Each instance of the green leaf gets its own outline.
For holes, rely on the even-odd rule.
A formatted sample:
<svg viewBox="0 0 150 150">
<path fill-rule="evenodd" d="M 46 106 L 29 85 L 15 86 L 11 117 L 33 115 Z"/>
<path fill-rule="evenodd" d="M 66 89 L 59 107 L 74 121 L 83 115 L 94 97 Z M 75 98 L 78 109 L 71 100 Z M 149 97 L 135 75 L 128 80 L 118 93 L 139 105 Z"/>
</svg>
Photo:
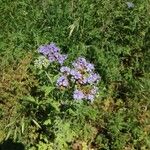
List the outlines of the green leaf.
<svg viewBox="0 0 150 150">
<path fill-rule="evenodd" d="M 46 125 L 50 125 L 51 124 L 51 120 L 49 119 L 47 120 L 42 124 Z"/>
<path fill-rule="evenodd" d="M 16 126 L 14 133 L 14 137 L 13 138 L 15 142 L 17 138 L 17 130 L 18 128 Z"/>
<path fill-rule="evenodd" d="M 34 97 L 30 96 L 26 96 L 22 98 L 24 99 L 23 100 L 30 102 L 34 104 L 38 105 L 38 102 Z"/>
<path fill-rule="evenodd" d="M 45 96 L 48 96 L 50 93 L 52 91 L 56 88 L 52 86 L 47 86 L 45 85 L 44 87 L 43 85 L 41 89 L 43 89 L 41 90 L 45 92 Z"/>
<path fill-rule="evenodd" d="M 6 137 L 5 140 L 9 139 L 10 136 L 12 132 L 12 129 L 10 129 L 9 132 L 8 132 Z"/>
<path fill-rule="evenodd" d="M 21 120 L 21 129 L 22 135 L 24 133 L 25 123 L 24 116 Z"/>
<path fill-rule="evenodd" d="M 38 128 L 42 128 L 41 127 L 36 120 L 32 119 L 32 120 Z"/>
</svg>

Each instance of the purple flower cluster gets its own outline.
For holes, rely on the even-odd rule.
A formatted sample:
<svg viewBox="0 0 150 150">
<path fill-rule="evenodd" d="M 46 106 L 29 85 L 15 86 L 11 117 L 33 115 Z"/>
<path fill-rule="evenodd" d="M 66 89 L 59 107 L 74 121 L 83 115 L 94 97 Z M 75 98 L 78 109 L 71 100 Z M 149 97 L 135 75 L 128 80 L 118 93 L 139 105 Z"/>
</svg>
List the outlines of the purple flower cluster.
<svg viewBox="0 0 150 150">
<path fill-rule="evenodd" d="M 96 86 L 100 80 L 100 76 L 94 72 L 95 69 L 93 64 L 87 62 L 85 58 L 79 57 L 77 60 L 72 63 L 73 68 L 70 68 L 66 66 L 62 66 L 60 70 L 61 74 L 61 76 L 57 81 L 57 86 L 59 87 L 64 86 L 62 87 L 67 87 L 70 85 L 75 85 L 75 89 L 73 93 L 73 98 L 76 100 L 80 100 L 84 99 L 88 100 L 93 101 L 98 91 L 98 89 Z M 74 84 L 71 84 L 72 83 Z"/>
<path fill-rule="evenodd" d="M 98 91 L 98 88 L 94 86 L 89 88 L 92 88 L 90 90 L 86 90 L 85 91 L 86 87 L 82 87 L 82 89 L 78 90 L 80 89 L 76 89 L 73 94 L 74 101 L 75 100 L 80 100 L 85 99 L 90 101 L 93 102 Z"/>
<path fill-rule="evenodd" d="M 93 84 L 97 83 L 100 79 L 100 76 L 94 72 L 95 69 L 93 64 L 92 64 L 88 62 L 87 62 L 85 58 L 79 57 L 76 61 L 72 63 L 73 67 L 73 68 L 70 73 L 71 74 L 73 79 L 75 79 L 77 83 L 84 85 L 89 84 Z"/>
<path fill-rule="evenodd" d="M 80 100 L 85 98 L 85 96 L 83 92 L 77 89 L 76 89 L 73 94 L 73 98 L 76 100 Z"/>
<path fill-rule="evenodd" d="M 78 70 L 83 71 L 83 70 L 88 72 L 92 72 L 94 69 L 94 65 L 90 63 L 87 62 L 85 58 L 81 57 L 79 57 L 76 61 L 72 63 L 73 67 Z"/>
<path fill-rule="evenodd" d="M 57 47 L 56 46 L 54 43 L 49 44 L 51 45 L 45 45 L 41 46 L 38 48 L 38 52 L 42 54 L 46 57 L 47 57 L 50 62 L 57 62 L 62 65 L 65 60 L 67 57 L 67 55 L 64 55 L 60 54 L 60 49 Z"/>
<path fill-rule="evenodd" d="M 67 87 L 69 84 L 69 82 L 66 76 L 61 76 L 57 81 L 56 85 L 58 86 Z"/>
<path fill-rule="evenodd" d="M 60 53 L 60 49 L 53 43 L 48 44 L 50 45 L 43 45 L 38 48 L 38 52 L 43 55 L 41 56 L 34 62 L 36 67 L 42 69 L 43 67 L 46 68 L 49 66 L 50 62 L 56 62 L 60 64 L 61 66 L 60 70 L 60 74 L 61 76 L 57 79 L 56 86 L 62 89 L 67 88 L 73 89 L 73 96 L 74 100 L 80 101 L 81 100 L 87 100 L 91 102 L 94 100 L 98 92 L 98 88 L 97 85 L 100 80 L 100 78 L 99 74 L 95 73 L 95 69 L 93 64 L 88 62 L 85 58 L 81 57 L 77 58 L 72 64 L 72 67 L 64 66 L 62 66 L 64 62 L 67 58 L 67 55 L 64 55 Z"/>
</svg>

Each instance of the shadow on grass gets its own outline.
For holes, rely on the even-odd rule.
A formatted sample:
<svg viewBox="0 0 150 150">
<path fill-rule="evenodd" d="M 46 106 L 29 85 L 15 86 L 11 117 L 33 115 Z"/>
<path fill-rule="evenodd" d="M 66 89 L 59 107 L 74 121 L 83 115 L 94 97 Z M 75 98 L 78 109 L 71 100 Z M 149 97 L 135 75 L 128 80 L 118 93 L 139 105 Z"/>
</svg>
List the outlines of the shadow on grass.
<svg viewBox="0 0 150 150">
<path fill-rule="evenodd" d="M 10 139 L 6 141 L 4 141 L 4 142 L 0 144 L 0 150 L 25 150 L 25 146 L 21 143 L 15 143 Z"/>
</svg>

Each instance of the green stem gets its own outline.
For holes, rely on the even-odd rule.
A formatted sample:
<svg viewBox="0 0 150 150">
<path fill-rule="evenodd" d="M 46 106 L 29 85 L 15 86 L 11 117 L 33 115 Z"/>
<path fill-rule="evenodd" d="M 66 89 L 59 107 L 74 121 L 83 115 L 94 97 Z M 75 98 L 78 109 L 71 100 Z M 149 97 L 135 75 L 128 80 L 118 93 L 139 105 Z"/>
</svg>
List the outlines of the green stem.
<svg viewBox="0 0 150 150">
<path fill-rule="evenodd" d="M 45 72 L 45 73 L 47 76 L 51 84 L 53 85 L 53 83 L 50 77 L 46 71 Z"/>
</svg>

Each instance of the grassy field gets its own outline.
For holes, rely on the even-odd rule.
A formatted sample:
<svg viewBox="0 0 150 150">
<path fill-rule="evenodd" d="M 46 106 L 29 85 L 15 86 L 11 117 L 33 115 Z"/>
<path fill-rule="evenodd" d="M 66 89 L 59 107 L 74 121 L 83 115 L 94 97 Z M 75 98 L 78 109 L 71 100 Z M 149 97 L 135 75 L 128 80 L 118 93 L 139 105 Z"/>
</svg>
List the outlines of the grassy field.
<svg viewBox="0 0 150 150">
<path fill-rule="evenodd" d="M 30 150 L 150 150 L 150 95 L 149 91 L 150 87 L 150 0 L 134 0 L 128 4 L 126 0 L 32 0 L 0 0 L 0 78 L 0 150 L 21 150 L 25 149 Z M 37 71 L 33 63 L 40 55 L 37 51 L 40 45 L 52 43 L 53 41 L 60 48 L 62 53 L 69 55 L 65 64 L 70 66 L 70 62 L 81 56 L 85 58 L 90 62 L 94 64 L 96 72 L 101 75 L 101 80 L 99 84 L 99 93 L 92 104 L 85 101 L 78 102 L 74 101 L 70 93 L 71 89 L 67 91 L 59 90 L 55 86 L 58 73 L 55 69 L 59 69 L 59 65 L 51 65 L 46 75 L 44 70 Z"/>
</svg>

